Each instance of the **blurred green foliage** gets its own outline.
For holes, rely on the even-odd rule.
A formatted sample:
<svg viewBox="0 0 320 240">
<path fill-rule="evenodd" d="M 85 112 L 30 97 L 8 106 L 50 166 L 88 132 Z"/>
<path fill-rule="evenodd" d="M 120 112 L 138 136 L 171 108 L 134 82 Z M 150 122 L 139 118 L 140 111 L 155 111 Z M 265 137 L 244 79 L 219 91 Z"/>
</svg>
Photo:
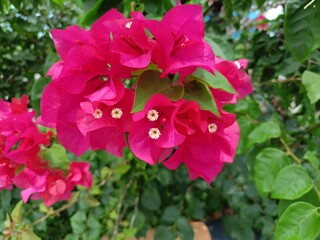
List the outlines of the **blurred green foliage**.
<svg viewBox="0 0 320 240">
<path fill-rule="evenodd" d="M 160 165 L 149 167 L 127 151 L 123 160 L 100 151 L 87 153 L 80 158 L 91 161 L 95 184 L 90 192 L 79 188 L 79 193 L 70 203 L 59 203 L 48 209 L 35 200 L 22 206 L 21 213 L 17 210 L 11 213 L 20 198 L 18 190 L 0 192 L 0 232 L 10 228 L 12 222 L 19 222 L 20 232 L 30 237 L 34 232 L 42 239 L 100 239 L 104 237 L 111 239 L 126 239 L 131 236 L 144 236 L 149 228 L 156 228 L 155 239 L 174 239 L 177 235 L 184 239 L 194 239 L 189 220 L 212 221 L 222 220 L 226 234 L 233 239 L 282 239 L 317 239 L 320 230 L 318 210 L 320 205 L 319 190 L 320 130 L 320 98 L 317 87 L 320 83 L 320 54 L 318 33 L 319 29 L 315 22 L 320 20 L 319 1 L 305 1 L 223 0 L 209 1 L 193 0 L 180 2 L 202 4 L 206 26 L 206 37 L 218 56 L 231 60 L 249 58 L 249 70 L 254 87 L 254 94 L 227 108 L 237 114 L 241 132 L 241 138 L 234 164 L 226 166 L 210 187 L 202 179 L 190 182 L 186 167 L 181 167 L 175 171 L 170 171 Z M 9 98 L 31 92 L 33 107 L 38 108 L 42 89 L 48 80 L 44 76 L 50 64 L 57 60 L 49 34 L 51 28 L 61 28 L 74 23 L 86 27 L 113 6 L 128 16 L 131 10 L 142 10 L 148 18 L 159 18 L 176 3 L 172 0 L 157 1 L 101 0 L 8 1 L 0 1 L 0 96 Z M 248 13 L 257 11 L 261 14 L 278 6 L 286 10 L 272 20 L 265 20 L 269 30 L 259 30 L 254 20 L 248 19 Z M 57 165 L 65 163 L 66 157 L 57 144 L 48 154 Z M 301 28 L 310 30 L 307 35 L 299 34 L 301 24 L 293 24 L 291 20 L 308 18 L 314 16 L 313 22 L 304 22 Z M 72 160 L 76 157 L 68 152 L 67 158 Z M 61 211 L 66 206 L 67 210 Z"/>
</svg>

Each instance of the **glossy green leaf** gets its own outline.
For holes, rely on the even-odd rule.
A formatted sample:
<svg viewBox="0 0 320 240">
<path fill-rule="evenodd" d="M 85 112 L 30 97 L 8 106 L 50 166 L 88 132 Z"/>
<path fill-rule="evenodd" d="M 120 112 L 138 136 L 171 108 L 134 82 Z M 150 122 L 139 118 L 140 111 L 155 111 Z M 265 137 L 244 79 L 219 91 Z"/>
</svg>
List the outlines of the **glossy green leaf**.
<svg viewBox="0 0 320 240">
<path fill-rule="evenodd" d="M 199 68 L 192 74 L 192 75 L 198 79 L 203 80 L 203 82 L 207 83 L 210 87 L 217 89 L 221 89 L 227 92 L 234 94 L 236 94 L 236 92 L 235 90 L 229 82 L 221 73 L 216 70 L 215 69 L 214 75 L 211 73 L 203 69 Z"/>
<path fill-rule="evenodd" d="M 285 42 L 288 48 L 295 58 L 300 61 L 303 61 L 308 58 L 312 51 L 320 46 L 320 2 L 316 0 L 310 5 L 306 7 L 311 0 L 288 0 L 285 9 L 284 30 Z"/>
<path fill-rule="evenodd" d="M 280 137 L 281 133 L 281 130 L 278 124 L 270 121 L 271 122 L 264 122 L 258 126 L 249 134 L 248 139 L 248 147 L 250 147 L 255 143 L 261 143 L 271 138 L 275 138 Z"/>
<path fill-rule="evenodd" d="M 170 223 L 168 224 L 175 222 L 175 221 L 178 217 L 180 215 L 180 211 L 179 210 L 176 206 L 173 205 L 166 207 L 164 210 L 161 220 L 161 222 L 166 223 Z"/>
<path fill-rule="evenodd" d="M 272 198 L 292 200 L 300 197 L 310 191 L 313 186 L 313 182 L 308 173 L 303 167 L 295 165 L 291 165 L 285 167 L 279 171 L 273 186 L 272 194 Z"/>
<path fill-rule="evenodd" d="M 192 227 L 186 217 L 181 216 L 177 219 L 176 223 L 178 235 L 182 238 L 180 239 L 189 240 L 193 240 L 194 238 L 194 232 Z"/>
<path fill-rule="evenodd" d="M 151 210 L 156 210 L 160 207 L 161 203 L 161 199 L 158 190 L 154 188 L 150 188 L 145 190 L 144 191 L 141 197 L 141 203 L 146 209 Z"/>
<path fill-rule="evenodd" d="M 292 204 L 299 201 L 306 202 L 315 206 L 320 206 L 320 201 L 319 196 L 313 187 L 310 191 L 299 198 L 294 200 L 287 200 L 281 199 L 278 204 L 277 213 L 278 211 L 278 216 L 281 216 L 286 209 Z"/>
<path fill-rule="evenodd" d="M 275 230 L 274 240 L 279 240 L 312 240 L 317 238 L 320 232 L 320 225 L 318 213 L 316 207 L 308 203 L 304 202 L 296 202 L 288 207 L 280 218 Z"/>
<path fill-rule="evenodd" d="M 187 100 L 192 100 L 197 102 L 202 110 L 207 110 L 218 116 L 220 116 L 220 114 L 218 108 L 214 99 L 207 85 L 202 82 L 197 80 L 192 80 L 185 85 L 185 89 L 183 98 Z"/>
<path fill-rule="evenodd" d="M 50 148 L 45 150 L 42 152 L 42 156 L 44 159 L 49 161 L 51 166 L 54 167 L 67 169 L 68 167 L 69 162 L 67 158 L 67 155 L 66 150 L 62 145 L 55 143 L 53 143 Z"/>
<path fill-rule="evenodd" d="M 174 101 L 178 101 L 183 95 L 183 85 L 178 85 L 172 86 L 172 82 L 167 78 L 161 78 L 160 75 L 162 73 L 152 70 L 147 70 L 141 74 L 137 82 L 137 86 L 135 94 L 133 110 L 131 111 L 134 113 L 142 110 L 149 99 L 155 94 L 162 94 L 169 98 L 170 100 Z"/>
<path fill-rule="evenodd" d="M 302 77 L 302 82 L 307 92 L 307 95 L 310 100 L 311 103 L 316 103 L 320 98 L 320 90 L 319 92 L 320 86 L 320 75 L 316 73 L 307 70 L 303 72 Z"/>
<path fill-rule="evenodd" d="M 271 192 L 273 188 L 274 183 L 278 173 L 282 168 L 289 164 L 289 161 L 284 152 L 278 149 L 274 148 L 265 148 L 258 154 L 254 163 L 253 171 L 254 175 L 254 182 L 257 189 L 259 193 L 263 196 Z"/>
</svg>

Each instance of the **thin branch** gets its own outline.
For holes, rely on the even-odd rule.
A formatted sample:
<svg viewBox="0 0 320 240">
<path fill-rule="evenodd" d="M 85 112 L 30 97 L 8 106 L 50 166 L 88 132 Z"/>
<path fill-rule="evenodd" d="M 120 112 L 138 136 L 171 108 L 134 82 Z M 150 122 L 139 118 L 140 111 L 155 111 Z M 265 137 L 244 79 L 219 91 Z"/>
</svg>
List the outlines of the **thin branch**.
<svg viewBox="0 0 320 240">
<path fill-rule="evenodd" d="M 130 220 L 130 229 L 133 228 L 136 218 L 138 211 L 138 206 L 140 198 L 139 192 L 138 191 L 136 198 L 135 197 L 134 209 L 134 213 Z"/>
<path fill-rule="evenodd" d="M 121 214 L 121 210 L 123 203 L 124 200 L 128 190 L 131 185 L 132 185 L 133 181 L 131 178 L 130 180 L 125 187 L 125 188 L 122 194 L 119 202 L 117 206 L 118 218 L 117 216 L 116 222 L 111 239 L 111 240 L 115 240 L 118 234 L 118 233 L 120 222 L 123 216 L 123 214 Z"/>
<path fill-rule="evenodd" d="M 30 226 L 32 227 L 44 221 L 48 218 L 54 215 L 59 215 L 60 213 L 68 208 L 74 204 L 78 201 L 79 192 L 76 192 L 69 202 L 58 209 L 52 212 L 53 211 L 48 211 L 47 214 L 33 222 Z"/>
<path fill-rule="evenodd" d="M 319 128 L 320 128 L 320 122 L 317 122 L 313 124 L 312 125 L 300 128 L 296 130 L 293 130 L 291 134 L 296 135 L 304 135 L 311 132 L 316 129 Z"/>
<path fill-rule="evenodd" d="M 282 143 L 286 150 L 286 153 L 287 155 L 292 157 L 296 163 L 300 165 L 302 161 L 302 160 L 297 157 L 290 148 L 287 144 L 283 138 L 280 138 L 281 143 Z"/>
<path fill-rule="evenodd" d="M 270 81 L 263 82 L 254 84 L 254 85 L 259 87 L 260 86 L 266 86 L 276 84 L 281 84 L 291 82 L 299 82 L 301 81 L 301 77 L 291 77 L 293 78 L 283 79 L 285 80 L 279 79 L 273 79 Z"/>
</svg>

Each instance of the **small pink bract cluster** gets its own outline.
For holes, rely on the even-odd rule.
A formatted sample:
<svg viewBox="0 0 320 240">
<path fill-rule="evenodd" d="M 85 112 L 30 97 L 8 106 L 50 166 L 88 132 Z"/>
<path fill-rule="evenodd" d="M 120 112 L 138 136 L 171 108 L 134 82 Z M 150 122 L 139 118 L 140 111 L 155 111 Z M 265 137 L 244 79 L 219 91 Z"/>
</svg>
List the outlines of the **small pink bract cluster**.
<svg viewBox="0 0 320 240">
<path fill-rule="evenodd" d="M 21 194 L 23 201 L 27 202 L 31 195 L 33 199 L 42 198 L 47 207 L 59 201 L 69 199 L 72 191 L 76 185 L 81 185 L 87 187 L 91 187 L 92 181 L 92 177 L 89 170 L 90 164 L 86 162 L 72 162 L 68 171 L 52 168 L 47 160 L 40 158 L 40 152 L 41 148 L 49 147 L 52 132 L 41 133 L 34 121 L 35 111 L 27 108 L 28 97 L 25 95 L 18 99 L 13 98 L 11 103 L 0 99 L 0 190 L 6 189 L 10 190 L 14 186 L 22 189 Z"/>
<path fill-rule="evenodd" d="M 204 39 L 204 26 L 201 5 L 178 5 L 165 14 L 161 21 L 146 19 L 141 12 L 132 12 L 129 19 L 113 8 L 95 22 L 88 31 L 77 26 L 71 26 L 64 30 L 51 30 L 54 43 L 61 60 L 53 65 L 48 74 L 53 79 L 46 87 L 41 98 L 41 121 L 43 125 L 56 128 L 58 138 L 65 148 L 77 155 L 81 155 L 89 149 L 96 150 L 101 149 L 119 157 L 123 157 L 123 149 L 128 145 L 136 157 L 150 164 L 162 163 L 169 169 L 175 169 L 183 162 L 189 170 L 191 180 L 200 177 L 210 183 L 221 170 L 226 162 L 232 163 L 239 138 L 239 128 L 234 115 L 222 109 L 225 104 L 235 103 L 239 99 L 253 92 L 249 77 L 242 69 L 248 64 L 244 59 L 236 62 L 226 61 L 216 57 L 211 47 Z M 217 72 L 223 76 L 234 91 L 232 94 L 214 83 L 208 83 L 205 79 L 194 74 L 200 69 L 214 78 Z"/>
</svg>

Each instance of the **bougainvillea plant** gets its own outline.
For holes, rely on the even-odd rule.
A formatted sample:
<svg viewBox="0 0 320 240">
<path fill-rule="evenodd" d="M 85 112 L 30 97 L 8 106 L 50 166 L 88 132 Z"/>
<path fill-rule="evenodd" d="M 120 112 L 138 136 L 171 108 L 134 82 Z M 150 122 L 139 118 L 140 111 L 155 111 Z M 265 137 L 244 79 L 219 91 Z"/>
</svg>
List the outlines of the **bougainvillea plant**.
<svg viewBox="0 0 320 240">
<path fill-rule="evenodd" d="M 30 197 L 34 199 L 42 198 L 46 206 L 50 206 L 58 201 L 71 198 L 71 192 L 78 184 L 89 188 L 92 184 L 92 177 L 89 171 L 90 165 L 86 162 L 72 162 L 67 170 L 54 168 L 50 165 L 49 161 L 41 156 L 41 152 L 46 151 L 50 144 L 50 139 L 53 133 L 49 131 L 45 133 L 40 132 L 37 125 L 34 121 L 35 111 L 27 109 L 28 97 L 25 95 L 18 99 L 12 99 L 11 104 L 1 99 L 0 104 L 0 190 L 5 189 L 10 189 L 14 186 L 22 189 L 21 194 L 23 201 L 27 202 Z"/>
<path fill-rule="evenodd" d="M 235 104 L 237 100 L 253 92 L 249 77 L 244 70 L 248 61 L 243 59 L 233 62 L 216 57 L 211 47 L 204 39 L 204 26 L 201 5 L 178 5 L 164 15 L 160 21 L 146 19 L 141 12 L 131 12 L 131 18 L 127 18 L 115 9 L 109 11 L 95 22 L 88 31 L 77 26 L 71 26 L 64 30 L 52 30 L 51 34 L 57 51 L 62 59 L 51 67 L 48 73 L 52 80 L 44 89 L 41 100 L 41 116 L 37 119 L 37 123 L 47 127 L 56 129 L 57 138 L 66 149 L 79 156 L 89 150 L 104 150 L 116 156 L 122 157 L 124 148 L 128 147 L 137 158 L 151 165 L 161 163 L 169 169 L 174 170 L 183 162 L 188 168 L 190 179 L 203 178 L 209 185 L 219 173 L 225 164 L 233 161 L 239 137 L 239 128 L 234 115 L 224 110 L 224 104 Z M 89 172 L 89 163 L 73 162 L 67 172 L 51 168 L 49 164 L 38 155 L 40 149 L 50 145 L 50 134 L 41 134 L 32 120 L 35 114 L 26 108 L 27 100 L 25 96 L 21 100 L 15 99 L 12 104 L 2 101 L 0 120 L 16 124 L 1 124 L 1 155 L 2 167 L 8 173 L 1 182 L 0 188 L 9 188 L 14 184 L 24 190 L 21 192 L 24 202 L 31 196 L 37 198 L 41 197 L 48 206 L 60 200 L 68 199 L 71 191 L 77 184 L 90 187 L 92 178 Z M 18 154 L 23 152 L 23 158 Z"/>
</svg>

